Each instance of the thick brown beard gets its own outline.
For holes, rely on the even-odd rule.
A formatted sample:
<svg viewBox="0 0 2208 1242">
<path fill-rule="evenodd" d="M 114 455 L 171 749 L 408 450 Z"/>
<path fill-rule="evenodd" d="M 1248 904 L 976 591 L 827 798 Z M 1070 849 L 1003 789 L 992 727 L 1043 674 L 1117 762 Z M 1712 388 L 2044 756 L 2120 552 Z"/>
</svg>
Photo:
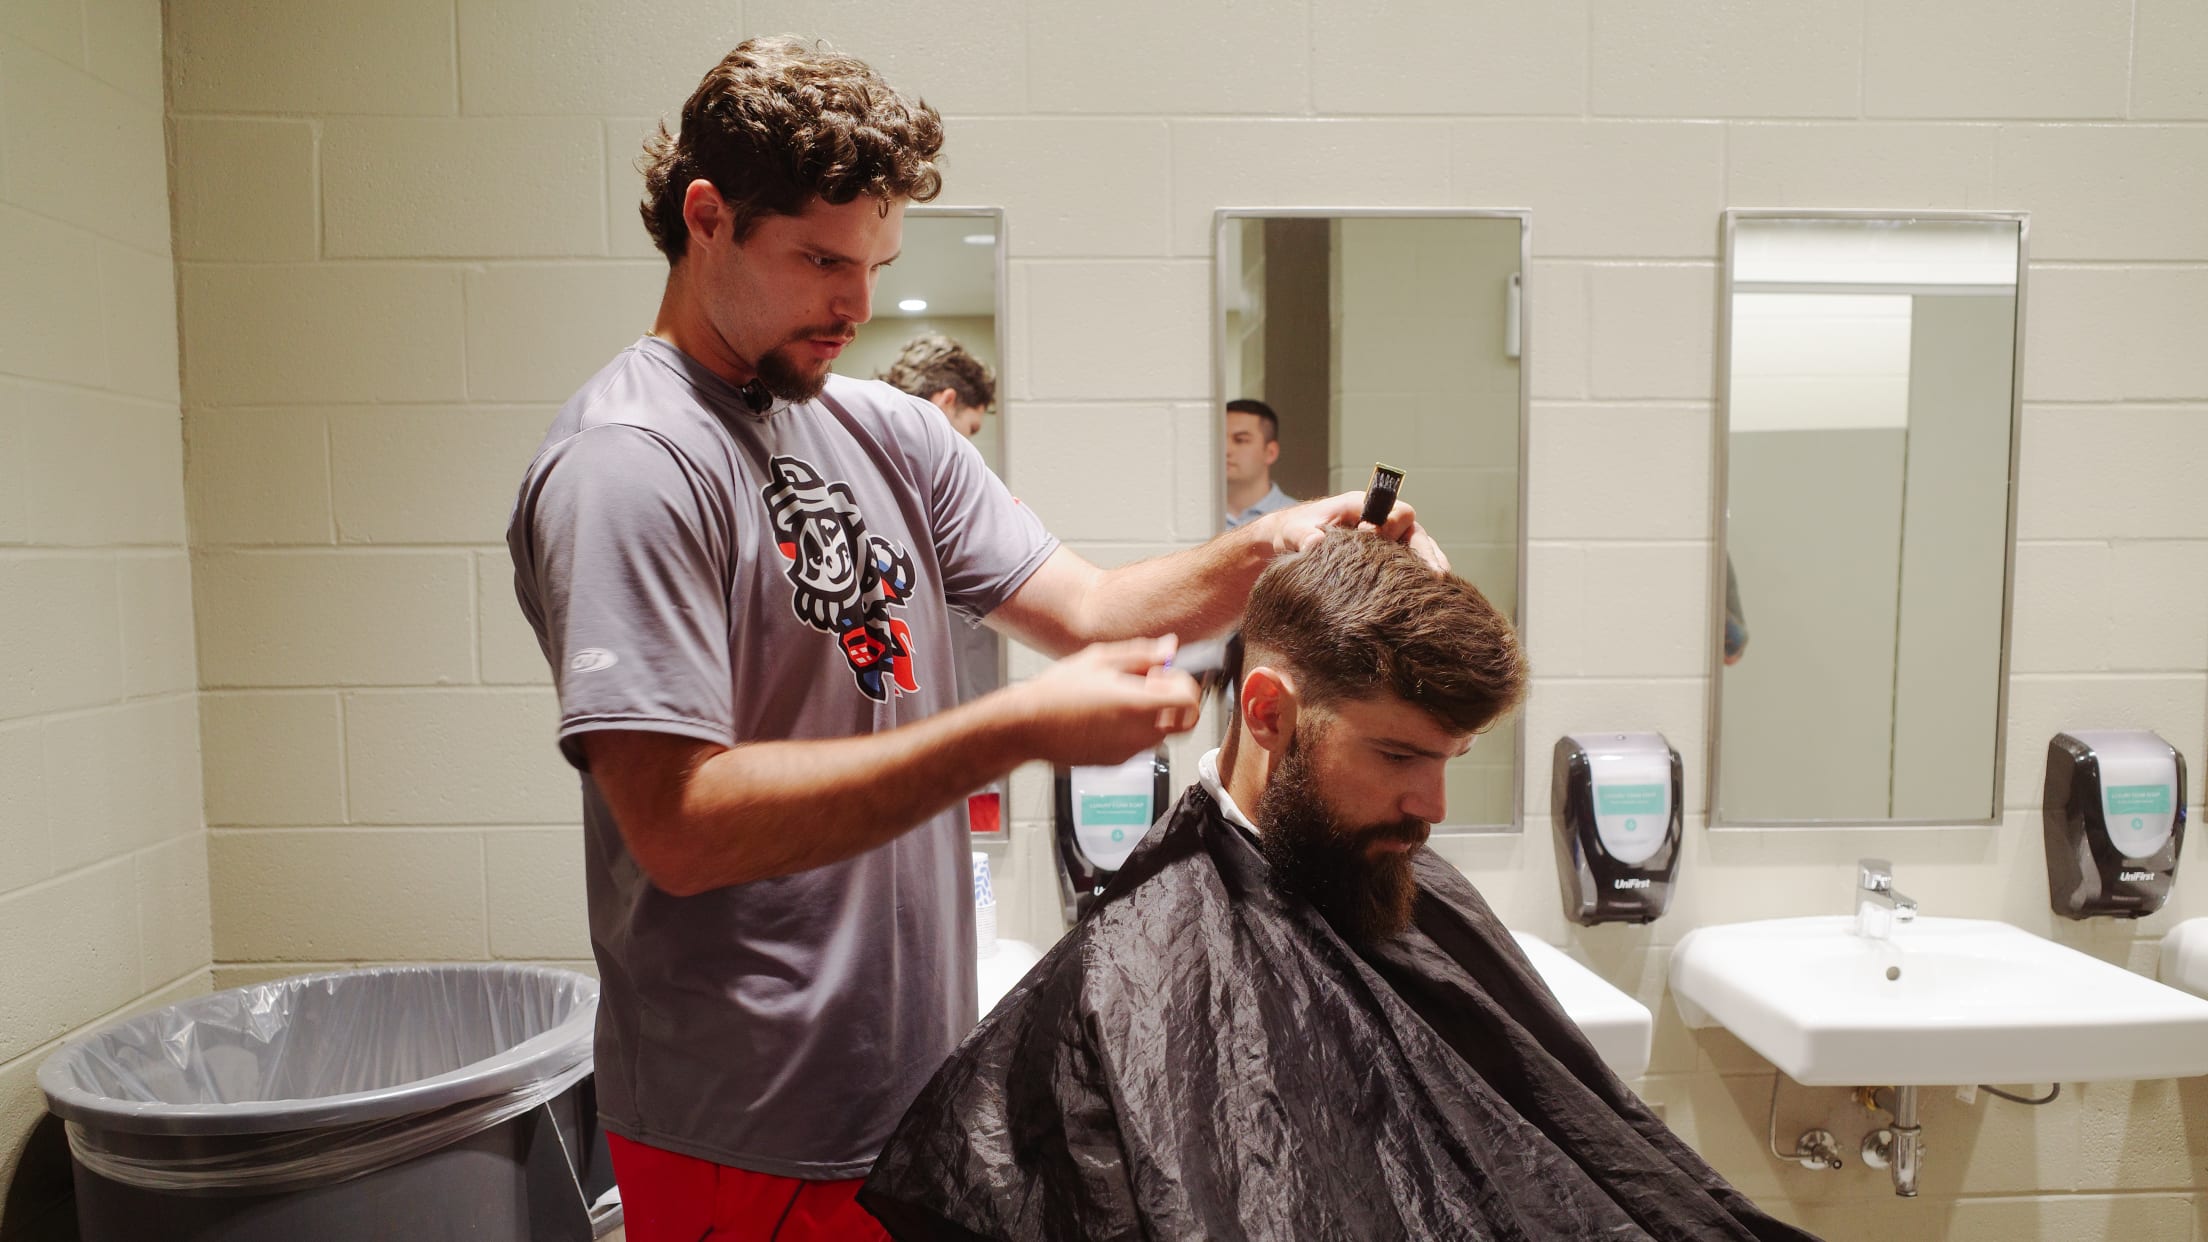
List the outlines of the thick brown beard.
<svg viewBox="0 0 2208 1242">
<path fill-rule="evenodd" d="M 1269 863 L 1277 888 L 1308 901 L 1349 941 L 1371 944 L 1399 936 L 1410 924 L 1416 893 L 1411 851 L 1367 853 L 1373 841 L 1393 838 L 1415 842 L 1423 839 L 1427 826 L 1413 819 L 1354 828 L 1344 827 L 1326 804 L 1309 757 L 1317 742 L 1317 730 L 1308 724 L 1291 737 L 1287 751 L 1258 800 L 1255 815 L 1263 855 Z"/>
</svg>

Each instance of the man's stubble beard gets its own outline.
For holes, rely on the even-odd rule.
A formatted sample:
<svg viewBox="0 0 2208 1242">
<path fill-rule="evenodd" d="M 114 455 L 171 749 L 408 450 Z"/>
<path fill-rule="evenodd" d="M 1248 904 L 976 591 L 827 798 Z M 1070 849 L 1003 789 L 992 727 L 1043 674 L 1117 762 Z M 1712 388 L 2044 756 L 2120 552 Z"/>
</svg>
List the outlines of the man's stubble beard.
<svg viewBox="0 0 2208 1242">
<path fill-rule="evenodd" d="M 1410 924 L 1416 893 L 1411 851 L 1367 853 L 1367 846 L 1379 839 L 1423 840 L 1427 826 L 1413 819 L 1347 829 L 1332 813 L 1324 798 L 1311 757 L 1319 741 L 1319 730 L 1308 724 L 1297 731 L 1257 803 L 1254 820 L 1260 829 L 1260 849 L 1270 866 L 1275 884 L 1288 894 L 1310 901 L 1344 938 L 1369 945 L 1400 935 Z"/>
<path fill-rule="evenodd" d="M 758 379 L 776 399 L 793 403 L 808 401 L 819 395 L 832 368 L 832 363 L 824 361 L 817 372 L 808 373 L 801 362 L 794 359 L 787 351 L 794 345 L 802 344 L 802 338 L 769 351 L 759 359 L 756 370 Z"/>
</svg>

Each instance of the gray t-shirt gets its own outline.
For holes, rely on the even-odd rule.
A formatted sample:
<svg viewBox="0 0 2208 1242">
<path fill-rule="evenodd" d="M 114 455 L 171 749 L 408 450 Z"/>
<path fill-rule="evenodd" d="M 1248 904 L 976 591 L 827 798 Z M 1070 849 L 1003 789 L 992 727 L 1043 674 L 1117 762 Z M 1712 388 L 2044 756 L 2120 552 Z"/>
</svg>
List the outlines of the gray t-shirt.
<svg viewBox="0 0 2208 1242">
<path fill-rule="evenodd" d="M 523 481 L 509 533 L 519 598 L 556 675 L 563 753 L 581 768 L 580 734 L 604 728 L 666 732 L 718 743 L 843 737 L 890 729 L 954 705 L 951 607 L 978 618 L 1000 605 L 1057 546 L 934 408 L 881 383 L 832 377 L 818 399 L 753 415 L 733 387 L 665 342 L 648 336 L 618 356 L 564 405 Z M 595 1060 L 598 1099 L 608 1128 L 639 1143 L 774 1175 L 821 1179 L 863 1176 L 902 1111 L 976 1020 L 973 910 L 964 808 L 954 808 L 873 851 L 842 863 L 681 899 L 652 885 L 632 857 L 592 777 L 582 774 L 589 924 L 602 982 Z"/>
</svg>

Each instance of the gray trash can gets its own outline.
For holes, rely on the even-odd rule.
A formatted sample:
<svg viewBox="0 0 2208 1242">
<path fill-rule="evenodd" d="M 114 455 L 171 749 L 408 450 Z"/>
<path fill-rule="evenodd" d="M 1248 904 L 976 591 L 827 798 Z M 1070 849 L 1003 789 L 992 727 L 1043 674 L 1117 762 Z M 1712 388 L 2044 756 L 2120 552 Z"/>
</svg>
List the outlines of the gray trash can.
<svg viewBox="0 0 2208 1242">
<path fill-rule="evenodd" d="M 355 1242 L 458 1238 L 506 1242 L 586 1242 L 618 1220 L 617 1211 L 590 1211 L 612 1182 L 590 1080 L 597 983 L 571 971 L 524 965 L 453 965 L 360 970 L 310 975 L 216 993 L 105 1026 L 63 1047 L 40 1067 L 39 1084 L 66 1128 L 73 1161 L 79 1225 L 84 1242 L 174 1239 L 192 1242 Z"/>
</svg>

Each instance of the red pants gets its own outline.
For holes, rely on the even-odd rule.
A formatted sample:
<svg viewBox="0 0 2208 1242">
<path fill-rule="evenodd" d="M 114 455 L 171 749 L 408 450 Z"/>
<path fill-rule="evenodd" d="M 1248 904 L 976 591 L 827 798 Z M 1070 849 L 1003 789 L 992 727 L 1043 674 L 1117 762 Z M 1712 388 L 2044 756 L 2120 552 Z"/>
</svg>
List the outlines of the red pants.
<svg viewBox="0 0 2208 1242">
<path fill-rule="evenodd" d="M 863 1180 L 805 1181 L 761 1174 L 659 1149 L 607 1134 L 623 1207 L 626 1242 L 889 1242 L 888 1232 L 854 1200 Z"/>
</svg>

